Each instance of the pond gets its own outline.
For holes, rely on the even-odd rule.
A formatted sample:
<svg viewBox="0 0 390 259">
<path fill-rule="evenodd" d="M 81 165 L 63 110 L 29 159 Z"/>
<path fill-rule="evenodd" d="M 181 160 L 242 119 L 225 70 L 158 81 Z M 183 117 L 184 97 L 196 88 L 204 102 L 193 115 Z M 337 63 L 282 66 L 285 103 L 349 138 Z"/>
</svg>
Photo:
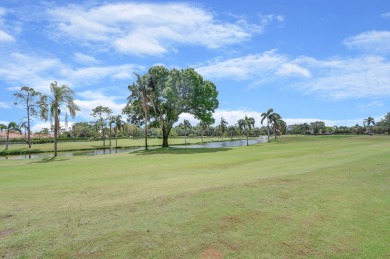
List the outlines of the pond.
<svg viewBox="0 0 390 259">
<path fill-rule="evenodd" d="M 94 150 L 80 151 L 62 152 L 58 152 L 58 156 L 90 156 L 123 153 L 127 152 L 128 153 L 137 151 L 145 149 L 143 147 L 140 148 L 116 149 L 115 148 L 111 149 L 104 149 Z M 246 146 L 246 140 L 236 140 L 234 141 L 210 142 L 202 144 L 184 145 L 170 146 L 176 148 L 224 148 L 231 147 Z M 47 158 L 52 157 L 54 153 L 48 152 L 50 153 L 45 153 L 29 154 L 5 156 L 4 157 L 0 156 L 0 160 L 9 159 L 24 159 Z M 248 141 L 249 145 L 251 145 L 259 143 L 266 142 L 268 139 L 261 137 L 258 139 L 252 139 Z M 159 148 L 157 147 L 149 147 L 152 148 Z"/>
</svg>

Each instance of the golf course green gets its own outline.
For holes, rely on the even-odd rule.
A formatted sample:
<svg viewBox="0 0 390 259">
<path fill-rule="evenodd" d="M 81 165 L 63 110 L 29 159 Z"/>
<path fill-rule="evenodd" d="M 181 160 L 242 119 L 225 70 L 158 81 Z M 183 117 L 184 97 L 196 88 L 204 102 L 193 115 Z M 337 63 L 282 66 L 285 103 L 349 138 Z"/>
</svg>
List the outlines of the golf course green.
<svg viewBox="0 0 390 259">
<path fill-rule="evenodd" d="M 91 157 L 57 157 L 53 159 L 0 160 L 0 258 L 7 258 L 240 258 L 390 258 L 390 136 L 288 136 L 274 142 L 242 147 L 210 149 L 170 148 Z"/>
</svg>

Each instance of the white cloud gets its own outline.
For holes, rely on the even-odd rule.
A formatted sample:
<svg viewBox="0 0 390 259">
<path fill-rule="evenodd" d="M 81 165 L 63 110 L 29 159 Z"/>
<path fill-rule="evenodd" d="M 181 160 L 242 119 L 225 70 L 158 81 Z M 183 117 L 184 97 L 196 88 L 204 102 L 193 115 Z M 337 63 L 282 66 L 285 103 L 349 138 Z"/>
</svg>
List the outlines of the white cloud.
<svg viewBox="0 0 390 259">
<path fill-rule="evenodd" d="M 138 55 L 159 55 L 175 49 L 176 45 L 198 45 L 210 48 L 218 48 L 242 42 L 251 38 L 253 33 L 262 33 L 267 25 L 273 21 L 282 22 L 284 17 L 276 15 L 262 16 L 259 24 L 253 24 L 241 19 L 234 23 L 222 22 L 214 17 L 213 13 L 192 5 L 184 3 L 131 3 L 120 3 L 100 5 L 90 8 L 77 5 L 73 5 L 47 10 L 59 37 L 65 35 L 79 41 L 110 46 L 120 52 Z"/>
<path fill-rule="evenodd" d="M 275 74 L 280 68 L 284 63 L 288 62 L 287 58 L 283 56 L 276 53 L 276 50 L 270 50 L 257 55 L 250 55 L 231 59 L 223 60 L 214 60 L 203 66 L 199 66 L 196 70 L 206 78 L 217 79 L 223 78 L 227 78 L 235 80 L 244 80 L 269 77 Z"/>
<path fill-rule="evenodd" d="M 27 84 L 35 89 L 39 91 L 48 92 L 50 83 L 56 81 L 60 84 L 66 84 L 72 88 L 90 85 L 104 79 L 121 80 L 130 81 L 133 77 L 133 72 L 136 71 L 143 70 L 143 67 L 136 65 L 129 64 L 112 66 L 91 66 L 79 67 L 61 62 L 59 59 L 50 57 L 49 58 L 25 54 L 17 52 L 13 52 L 3 57 L 0 61 L 0 77 L 12 86 L 10 89 L 13 90 L 13 87 L 19 87 Z M 23 82 L 26 78 L 28 81 Z"/>
<path fill-rule="evenodd" d="M 377 31 L 373 30 L 375 31 L 370 31 L 364 32 L 360 34 L 346 39 L 343 43 L 349 48 L 356 49 L 370 53 L 390 53 L 390 31 Z"/>
<path fill-rule="evenodd" d="M 0 8 L 0 42 L 11 42 L 15 41 L 14 37 L 13 37 L 8 33 L 5 30 L 4 21 L 2 17 L 6 14 L 6 9 L 1 7 Z"/>
<path fill-rule="evenodd" d="M 77 113 L 77 116 L 83 118 L 87 120 L 93 120 L 93 117 L 89 114 L 91 114 L 93 109 L 100 105 L 109 108 L 114 112 L 112 113 L 117 115 L 122 114 L 122 109 L 126 106 L 127 101 L 123 101 L 123 98 L 118 96 L 106 95 L 103 93 L 103 89 L 98 89 L 90 92 L 90 90 L 78 93 L 78 96 L 84 97 L 84 100 L 80 100 L 78 99 L 74 102 L 80 107 L 81 111 Z"/>
<path fill-rule="evenodd" d="M 381 14 L 382 17 L 385 18 L 390 18 L 390 12 L 385 13 Z"/>
<path fill-rule="evenodd" d="M 97 61 L 93 56 L 86 55 L 78 52 L 79 53 L 74 53 L 74 60 L 80 64 L 91 65 L 99 63 L 98 59 Z"/>
<path fill-rule="evenodd" d="M 11 35 L 0 29 L 0 42 L 11 42 L 15 40 Z"/>
<path fill-rule="evenodd" d="M 276 72 L 277 75 L 284 76 L 296 75 L 308 78 L 312 76 L 311 75 L 310 71 L 296 64 L 288 63 L 284 64 L 282 64 L 280 68 Z"/>
<path fill-rule="evenodd" d="M 333 100 L 342 99 L 352 99 L 368 97 L 390 97 L 390 62 L 384 58 L 379 56 L 363 56 L 355 58 L 342 58 L 338 57 L 321 60 L 304 56 L 292 59 L 280 54 L 273 50 L 256 55 L 252 55 L 224 60 L 215 60 L 203 66 L 200 66 L 195 69 L 207 79 L 228 79 L 246 81 L 250 88 L 266 85 L 282 85 L 308 94 L 319 95 Z"/>
<path fill-rule="evenodd" d="M 313 71 L 313 78 L 299 82 L 294 82 L 293 86 L 307 93 L 314 94 L 318 94 L 330 99 L 336 100 L 347 99 L 354 99 L 368 97 L 390 97 L 390 91 L 390 63 L 384 58 L 376 56 L 365 56 L 357 58 L 345 59 L 336 58 L 325 60 L 316 60 L 312 58 L 302 58 L 301 61 Z"/>
<path fill-rule="evenodd" d="M 0 102 L 0 108 L 10 109 L 11 108 L 8 104 L 4 102 Z"/>
</svg>

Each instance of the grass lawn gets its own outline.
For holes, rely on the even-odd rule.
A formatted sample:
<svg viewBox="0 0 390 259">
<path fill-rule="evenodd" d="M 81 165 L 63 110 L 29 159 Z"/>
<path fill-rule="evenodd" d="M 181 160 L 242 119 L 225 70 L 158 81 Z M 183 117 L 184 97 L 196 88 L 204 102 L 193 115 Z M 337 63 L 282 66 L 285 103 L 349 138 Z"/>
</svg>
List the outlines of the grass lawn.
<svg viewBox="0 0 390 259">
<path fill-rule="evenodd" d="M 304 136 L 283 138 L 280 143 L 266 143 L 245 147 L 218 149 L 159 149 L 134 153 L 89 157 L 59 157 L 55 159 L 11 160 L 0 160 L 0 258 L 23 257 L 33 258 L 37 257 L 172 258 L 281 258 L 311 257 L 366 258 L 388 258 L 390 254 L 390 138 L 381 136 L 325 137 Z"/>
</svg>

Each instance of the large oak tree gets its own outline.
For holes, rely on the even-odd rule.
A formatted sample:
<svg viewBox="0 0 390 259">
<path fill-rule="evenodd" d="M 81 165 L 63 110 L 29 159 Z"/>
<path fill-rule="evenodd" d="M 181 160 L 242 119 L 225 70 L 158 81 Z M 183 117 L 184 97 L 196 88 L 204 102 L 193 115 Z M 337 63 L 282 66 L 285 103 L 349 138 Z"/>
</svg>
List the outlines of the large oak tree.
<svg viewBox="0 0 390 259">
<path fill-rule="evenodd" d="M 219 104 L 217 99 L 218 93 L 215 85 L 210 81 L 206 80 L 192 68 L 182 69 L 183 70 L 175 69 L 169 70 L 162 66 L 153 66 L 144 77 L 148 80 L 148 87 L 151 91 L 150 95 L 151 101 L 146 103 L 150 106 L 148 109 L 148 116 L 152 124 L 161 127 L 163 138 L 163 147 L 169 147 L 168 138 L 174 123 L 178 121 L 180 114 L 185 113 L 191 114 L 197 119 L 204 121 L 208 121 L 212 120 L 212 115 Z M 138 124 L 144 124 L 145 114 L 143 106 L 145 103 L 140 100 L 138 93 L 132 84 L 129 87 L 130 93 L 128 105 L 124 108 L 124 113 L 128 115 L 131 122 Z"/>
</svg>

